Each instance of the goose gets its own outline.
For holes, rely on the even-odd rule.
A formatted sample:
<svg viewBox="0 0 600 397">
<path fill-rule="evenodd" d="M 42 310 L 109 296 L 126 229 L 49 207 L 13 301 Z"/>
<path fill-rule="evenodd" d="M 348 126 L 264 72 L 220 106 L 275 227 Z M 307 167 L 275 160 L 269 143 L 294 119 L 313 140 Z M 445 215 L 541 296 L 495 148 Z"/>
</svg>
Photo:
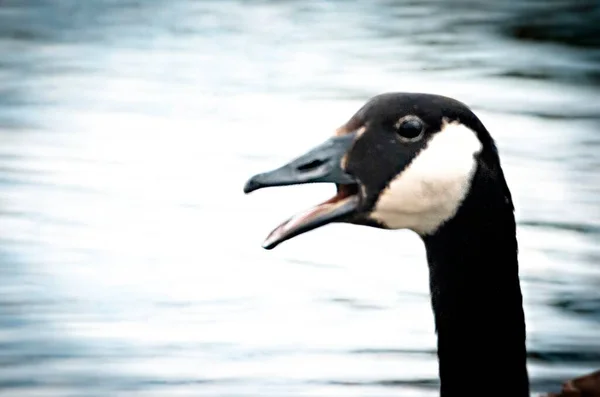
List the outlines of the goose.
<svg viewBox="0 0 600 397">
<path fill-rule="evenodd" d="M 324 142 L 280 167 L 252 176 L 243 187 L 246 194 L 263 188 L 313 183 L 334 183 L 337 189 L 335 196 L 290 218 L 275 228 L 263 242 L 263 248 L 270 250 L 290 239 L 332 223 L 344 223 L 391 230 L 406 229 L 415 232 L 424 243 L 429 271 L 430 296 L 437 338 L 437 356 L 440 397 L 487 395 L 519 397 L 530 396 L 530 383 L 526 363 L 526 326 L 519 275 L 518 250 L 513 199 L 502 169 L 498 149 L 493 138 L 481 121 L 467 105 L 453 98 L 428 93 L 390 92 L 372 97 Z M 600 371 L 564 383 L 561 392 L 548 396 L 600 396 Z"/>
</svg>

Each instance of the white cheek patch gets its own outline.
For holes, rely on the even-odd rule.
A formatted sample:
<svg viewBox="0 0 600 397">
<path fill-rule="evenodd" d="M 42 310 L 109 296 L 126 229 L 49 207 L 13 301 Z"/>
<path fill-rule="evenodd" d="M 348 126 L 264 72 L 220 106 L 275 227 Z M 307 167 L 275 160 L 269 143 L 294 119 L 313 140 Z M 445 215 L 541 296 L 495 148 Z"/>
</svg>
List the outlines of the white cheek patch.
<svg viewBox="0 0 600 397">
<path fill-rule="evenodd" d="M 370 216 L 391 229 L 410 229 L 421 235 L 432 234 L 446 221 L 453 217 L 467 194 L 476 168 L 476 160 L 474 156 L 481 151 L 482 146 L 474 131 L 460 123 L 445 123 L 440 131 L 433 136 L 426 146 L 403 172 L 394 178 L 380 195 L 373 211 Z"/>
</svg>

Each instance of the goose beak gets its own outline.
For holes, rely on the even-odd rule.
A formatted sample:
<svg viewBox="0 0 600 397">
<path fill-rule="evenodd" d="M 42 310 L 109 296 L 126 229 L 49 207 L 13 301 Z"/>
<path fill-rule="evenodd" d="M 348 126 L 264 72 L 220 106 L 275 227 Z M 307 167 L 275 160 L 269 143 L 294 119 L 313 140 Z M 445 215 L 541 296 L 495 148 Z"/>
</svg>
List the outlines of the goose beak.
<svg viewBox="0 0 600 397">
<path fill-rule="evenodd" d="M 330 223 L 343 220 L 358 210 L 359 203 L 358 186 L 357 181 L 343 170 L 341 165 L 344 156 L 350 148 L 354 140 L 356 133 L 333 137 L 299 157 L 280 167 L 271 171 L 255 175 L 249 179 L 244 187 L 244 192 L 249 193 L 262 188 L 280 186 L 285 186 L 312 183 L 335 183 L 338 190 L 336 195 L 332 198 L 292 217 L 273 230 L 267 237 L 262 246 L 266 249 L 271 249 L 281 243 L 294 237 Z"/>
</svg>

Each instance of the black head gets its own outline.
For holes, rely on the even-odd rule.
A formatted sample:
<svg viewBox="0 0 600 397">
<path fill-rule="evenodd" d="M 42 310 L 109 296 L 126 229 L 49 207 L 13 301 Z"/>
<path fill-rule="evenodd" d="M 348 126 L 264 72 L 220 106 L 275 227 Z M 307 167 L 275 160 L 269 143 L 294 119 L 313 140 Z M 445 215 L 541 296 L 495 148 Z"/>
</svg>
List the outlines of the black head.
<svg viewBox="0 0 600 397">
<path fill-rule="evenodd" d="M 322 182 L 336 183 L 338 192 L 333 198 L 291 218 L 276 228 L 266 239 L 263 247 L 269 249 L 298 235 L 332 222 L 345 222 L 389 229 L 410 229 L 423 236 L 433 234 L 443 224 L 454 216 L 473 185 L 473 178 L 479 167 L 498 171 L 498 183 L 504 184 L 494 141 L 481 122 L 465 104 L 450 98 L 436 95 L 415 93 L 386 93 L 372 98 L 341 127 L 336 131 L 334 137 L 278 169 L 253 176 L 243 189 L 246 193 L 266 187 Z"/>
</svg>

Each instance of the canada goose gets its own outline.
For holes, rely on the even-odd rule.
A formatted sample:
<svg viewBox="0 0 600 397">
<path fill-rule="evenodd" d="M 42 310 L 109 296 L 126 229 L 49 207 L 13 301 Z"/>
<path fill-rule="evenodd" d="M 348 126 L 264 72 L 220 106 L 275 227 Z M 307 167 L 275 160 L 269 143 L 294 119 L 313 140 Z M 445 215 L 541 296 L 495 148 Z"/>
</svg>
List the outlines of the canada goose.
<svg viewBox="0 0 600 397">
<path fill-rule="evenodd" d="M 349 223 L 387 229 L 408 229 L 418 233 L 425 245 L 429 268 L 431 301 L 436 327 L 441 397 L 484 395 L 521 397 L 529 396 L 529 379 L 526 364 L 526 329 L 519 278 L 518 255 L 513 200 L 504 176 L 495 142 L 481 121 L 465 104 L 448 97 L 417 93 L 386 93 L 372 98 L 324 143 L 277 169 L 256 175 L 249 179 L 244 188 L 245 194 L 266 187 L 315 183 L 335 183 L 338 193 L 332 198 L 287 220 L 272 231 L 263 243 L 263 248 L 272 249 L 286 240 L 333 222 Z M 600 372 L 568 385 L 574 390 L 583 387 L 578 394 L 563 395 L 600 396 Z M 570 393 L 566 384 L 563 393 Z"/>
</svg>

